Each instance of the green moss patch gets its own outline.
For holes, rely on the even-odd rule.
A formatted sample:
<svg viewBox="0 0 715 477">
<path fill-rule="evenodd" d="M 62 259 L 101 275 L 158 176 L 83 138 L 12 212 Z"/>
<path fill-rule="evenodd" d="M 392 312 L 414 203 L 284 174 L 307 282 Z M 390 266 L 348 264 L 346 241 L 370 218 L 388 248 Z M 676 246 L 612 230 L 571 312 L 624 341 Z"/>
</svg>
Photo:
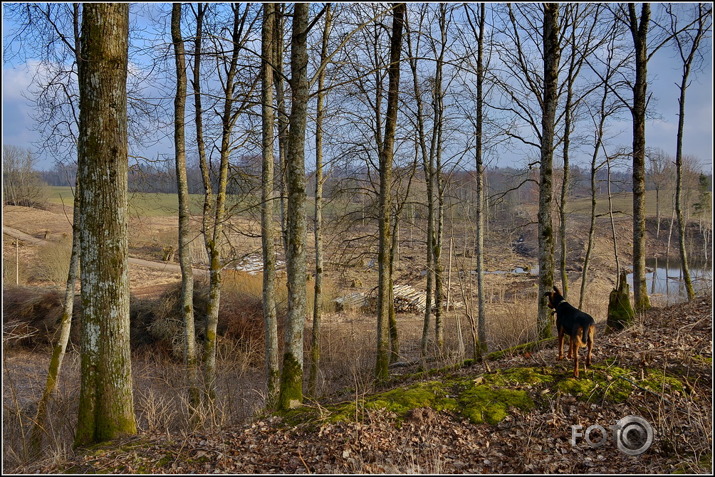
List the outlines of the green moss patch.
<svg viewBox="0 0 715 477">
<path fill-rule="evenodd" d="M 672 391 L 683 392 L 685 388 L 683 382 L 673 376 L 667 375 L 660 370 L 654 369 L 646 369 L 643 379 L 636 378 L 636 371 L 614 366 L 595 365 L 577 379 L 571 377 L 560 380 L 555 386 L 558 391 L 576 396 L 580 399 L 590 401 L 599 401 L 624 402 L 634 392 L 641 392 L 641 387 L 657 394 L 674 392 Z"/>
<path fill-rule="evenodd" d="M 456 409 L 456 400 L 448 394 L 448 390 L 449 382 L 431 381 L 426 382 L 417 383 L 406 388 L 400 388 L 381 393 L 370 398 L 366 403 L 366 408 L 384 408 L 395 413 L 399 416 L 403 416 L 408 412 L 413 409 L 425 407 L 430 407 L 436 411 Z"/>
<path fill-rule="evenodd" d="M 459 413 L 468 418 L 475 423 L 487 422 L 490 424 L 496 424 L 502 420 L 507 416 L 508 411 L 510 407 L 518 408 L 522 410 L 529 410 L 534 408 L 534 402 L 529 396 L 526 391 L 501 388 L 494 388 L 484 385 L 480 385 L 467 390 L 459 397 Z"/>
</svg>

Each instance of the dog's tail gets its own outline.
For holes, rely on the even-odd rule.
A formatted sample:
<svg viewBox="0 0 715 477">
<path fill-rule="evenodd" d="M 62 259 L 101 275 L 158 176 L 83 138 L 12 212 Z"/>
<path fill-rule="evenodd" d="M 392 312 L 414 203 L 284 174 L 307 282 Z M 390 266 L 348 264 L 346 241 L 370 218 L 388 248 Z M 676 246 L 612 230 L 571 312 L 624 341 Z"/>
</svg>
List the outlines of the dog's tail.
<svg viewBox="0 0 715 477">
<path fill-rule="evenodd" d="M 584 326 L 582 330 L 582 344 L 585 346 L 588 341 L 589 332 L 590 330 L 590 326 Z"/>
</svg>

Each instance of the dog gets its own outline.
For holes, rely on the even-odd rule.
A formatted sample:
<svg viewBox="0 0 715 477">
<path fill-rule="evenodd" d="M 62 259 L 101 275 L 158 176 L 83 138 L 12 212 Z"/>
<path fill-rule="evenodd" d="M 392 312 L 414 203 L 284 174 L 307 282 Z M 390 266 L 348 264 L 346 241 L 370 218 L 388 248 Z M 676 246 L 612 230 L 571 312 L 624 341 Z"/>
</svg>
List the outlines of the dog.
<svg viewBox="0 0 715 477">
<path fill-rule="evenodd" d="M 574 358 L 574 369 L 573 374 L 575 378 L 579 378 L 578 352 L 581 347 L 587 347 L 586 367 L 591 366 L 591 358 L 595 332 L 595 320 L 591 316 L 568 303 L 564 298 L 558 288 L 554 285 L 553 292 L 546 292 L 545 295 L 548 299 L 547 306 L 555 311 L 551 312 L 556 314 L 556 325 L 558 332 L 559 360 L 563 360 L 563 347 L 564 335 L 569 335 L 569 345 L 568 358 Z"/>
</svg>

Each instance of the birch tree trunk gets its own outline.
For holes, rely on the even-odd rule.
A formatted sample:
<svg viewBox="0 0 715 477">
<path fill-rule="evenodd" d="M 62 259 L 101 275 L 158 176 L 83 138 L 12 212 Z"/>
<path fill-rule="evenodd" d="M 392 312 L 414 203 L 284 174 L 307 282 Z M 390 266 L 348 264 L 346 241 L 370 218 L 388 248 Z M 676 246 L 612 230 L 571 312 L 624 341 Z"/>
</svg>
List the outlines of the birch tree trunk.
<svg viewBox="0 0 715 477">
<path fill-rule="evenodd" d="M 551 211 L 552 193 L 552 172 L 553 164 L 555 117 L 557 102 L 558 76 L 558 69 L 560 58 L 559 35 L 559 4 L 547 3 L 544 7 L 543 38 L 544 58 L 544 87 L 543 94 L 541 148 L 538 223 L 539 247 L 539 292 L 537 326 L 539 338 L 549 338 L 552 333 L 549 317 L 550 313 L 543 298 L 545 293 L 551 290 L 553 283 L 554 262 L 553 257 L 553 229 Z"/>
<path fill-rule="evenodd" d="M 80 251 L 83 316 L 81 339 L 81 381 L 78 422 L 74 444 L 82 446 L 137 432 L 133 406 L 130 345 L 127 215 L 127 176 L 128 166 L 127 133 L 127 102 L 126 87 L 128 60 L 129 4 L 99 4 L 87 3 L 83 10 L 81 57 L 79 62 L 80 114 L 78 149 L 78 179 L 81 184 L 80 207 L 81 214 Z"/>
<path fill-rule="evenodd" d="M 277 318 L 275 295 L 276 260 L 273 225 L 273 214 L 275 205 L 274 178 L 274 136 L 273 65 L 275 61 L 275 40 L 276 4 L 267 2 L 263 6 L 262 51 L 262 181 L 261 224 L 263 263 L 263 310 L 265 341 L 265 361 L 267 385 L 267 408 L 274 407 L 278 395 L 280 375 L 279 362 Z"/>
<path fill-rule="evenodd" d="M 291 85 L 292 99 L 286 164 L 287 208 L 286 226 L 288 247 L 286 251 L 287 284 L 288 290 L 288 308 L 285 339 L 285 346 L 280 384 L 279 409 L 286 410 L 299 406 L 303 399 L 303 336 L 306 313 L 306 184 L 304 160 L 305 138 L 309 89 L 307 70 L 308 57 L 307 44 L 309 3 L 296 3 L 294 7 L 291 47 Z"/>
<path fill-rule="evenodd" d="M 174 136 L 175 160 L 178 196 L 179 218 L 178 230 L 179 234 L 179 260 L 182 278 L 181 298 L 184 329 L 184 362 L 189 390 L 189 403 L 192 408 L 196 408 L 200 402 L 196 353 L 193 299 L 194 284 L 191 251 L 190 202 L 186 166 L 185 127 L 185 111 L 187 88 L 187 81 L 184 43 L 181 31 L 181 3 L 172 4 L 171 31 L 175 54 L 176 80 L 176 93 L 174 103 Z"/>
</svg>

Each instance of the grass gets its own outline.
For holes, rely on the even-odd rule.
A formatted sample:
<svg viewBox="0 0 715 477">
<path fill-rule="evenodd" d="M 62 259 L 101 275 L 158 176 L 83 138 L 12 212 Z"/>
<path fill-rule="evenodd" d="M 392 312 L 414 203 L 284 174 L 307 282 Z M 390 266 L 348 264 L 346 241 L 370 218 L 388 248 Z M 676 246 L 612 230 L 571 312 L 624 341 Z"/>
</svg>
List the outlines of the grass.
<svg viewBox="0 0 715 477">
<path fill-rule="evenodd" d="M 614 214 L 615 217 L 632 217 L 633 213 L 633 194 L 629 192 L 623 192 L 621 193 L 613 194 L 612 199 Z M 590 216 L 591 201 L 590 196 L 585 198 L 573 199 L 566 204 L 570 214 Z M 662 219 L 671 217 L 673 210 L 672 191 L 667 190 L 665 191 L 660 191 L 659 198 L 660 215 Z M 657 213 L 656 190 L 647 190 L 645 196 L 646 212 L 646 216 L 651 217 L 655 217 Z M 607 195 L 597 197 L 596 210 L 597 215 L 608 214 L 609 206 Z M 684 196 L 689 195 L 694 198 L 690 200 L 697 201 L 697 191 L 692 190 L 688 191 L 684 191 Z M 702 216 L 706 220 L 710 218 L 710 211 Z M 691 209 L 692 216 L 697 219 L 698 215 Z"/>
<path fill-rule="evenodd" d="M 130 214 L 134 215 L 150 217 L 165 216 L 176 216 L 178 212 L 178 198 L 176 194 L 170 193 L 129 193 L 129 202 Z M 73 195 L 73 188 L 54 186 L 49 188 L 48 201 L 54 204 L 72 206 L 74 198 Z M 197 194 L 190 194 L 190 209 L 192 214 L 198 215 L 202 213 L 203 195 Z"/>
</svg>

